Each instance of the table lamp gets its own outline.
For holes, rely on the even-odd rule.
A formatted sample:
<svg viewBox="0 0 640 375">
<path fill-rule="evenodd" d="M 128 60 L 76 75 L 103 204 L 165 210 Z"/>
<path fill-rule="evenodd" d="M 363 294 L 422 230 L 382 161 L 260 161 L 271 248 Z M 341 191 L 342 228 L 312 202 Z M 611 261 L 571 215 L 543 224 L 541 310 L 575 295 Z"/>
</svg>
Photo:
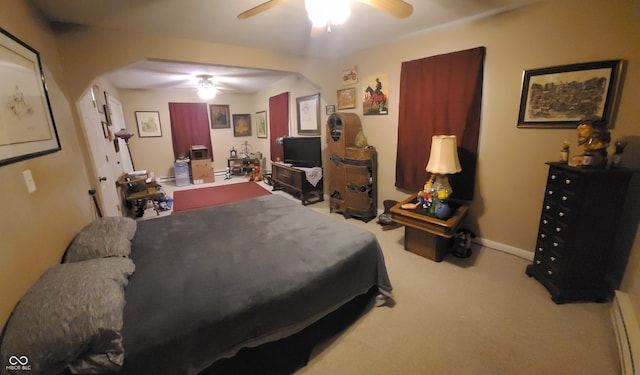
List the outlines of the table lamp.
<svg viewBox="0 0 640 375">
<path fill-rule="evenodd" d="M 133 164 L 133 161 L 129 146 L 129 140 L 132 136 L 133 138 L 134 133 L 124 128 L 123 128 L 113 134 L 118 138 L 122 139 L 125 141 L 130 158 L 131 162 L 132 168 L 135 172 L 135 168 Z"/>
<path fill-rule="evenodd" d="M 435 180 L 432 185 L 432 191 L 437 193 L 440 200 L 445 199 L 451 195 L 453 191 L 448 181 L 447 174 L 459 173 L 462 169 L 458 158 L 457 145 L 457 139 L 455 135 L 433 135 L 432 140 L 430 155 L 428 163 L 425 170 L 435 175 Z M 444 190 L 447 193 L 439 193 Z"/>
</svg>

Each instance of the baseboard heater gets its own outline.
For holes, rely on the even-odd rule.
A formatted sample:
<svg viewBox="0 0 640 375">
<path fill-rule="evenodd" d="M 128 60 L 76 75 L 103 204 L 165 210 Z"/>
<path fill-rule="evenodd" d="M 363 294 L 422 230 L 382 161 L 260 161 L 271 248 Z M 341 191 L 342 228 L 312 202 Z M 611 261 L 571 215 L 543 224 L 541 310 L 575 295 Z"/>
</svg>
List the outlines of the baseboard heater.
<svg viewBox="0 0 640 375">
<path fill-rule="evenodd" d="M 632 304 L 627 293 L 616 291 L 611 307 L 611 313 L 614 329 L 616 336 L 622 369 L 621 374 L 626 375 L 640 375 L 640 328 L 637 321 Z"/>
</svg>

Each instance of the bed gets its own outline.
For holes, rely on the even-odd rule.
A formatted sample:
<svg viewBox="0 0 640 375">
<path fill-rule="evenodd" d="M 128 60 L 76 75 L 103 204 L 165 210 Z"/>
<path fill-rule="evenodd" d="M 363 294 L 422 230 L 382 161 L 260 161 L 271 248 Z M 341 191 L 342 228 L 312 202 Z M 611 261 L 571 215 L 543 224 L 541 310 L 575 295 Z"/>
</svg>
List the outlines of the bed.
<svg viewBox="0 0 640 375">
<path fill-rule="evenodd" d="M 380 247 L 373 233 L 320 214 L 278 194 L 260 197 L 135 223 L 135 229 L 112 223 L 97 231 L 109 237 L 125 237 L 114 244 L 85 245 L 84 253 L 91 253 L 96 245 L 106 247 L 106 256 L 93 254 L 73 257 L 67 252 L 64 263 L 46 272 L 36 284 L 18 304 L 6 327 L 0 351 L 6 373 L 23 373 L 20 360 L 27 359 L 34 373 L 96 373 L 102 371 L 115 371 L 119 374 L 199 374 L 218 361 L 235 356 L 244 348 L 258 347 L 299 334 L 360 296 L 369 295 L 380 304 L 392 305 L 391 286 Z M 42 353 L 46 348 L 35 348 L 24 336 L 45 340 L 44 328 L 66 340 L 74 326 L 69 312 L 42 313 L 42 299 L 52 298 L 64 308 L 76 304 L 83 312 L 78 319 L 85 319 L 88 302 L 77 301 L 78 294 L 89 293 L 92 286 L 98 298 L 110 311 L 79 325 L 90 326 L 73 347 L 58 350 L 57 358 Z M 104 280 L 71 279 L 74 290 L 50 291 L 56 276 L 65 282 L 78 268 L 87 266 L 92 277 L 101 274 L 95 270 L 105 262 L 114 274 L 106 275 Z M 107 303 L 101 293 L 108 289 L 102 283 L 123 291 L 121 300 L 115 297 Z M 30 306 L 34 309 L 41 306 L 35 317 L 20 318 Z M 94 233 L 85 242 L 96 242 Z M 40 322 L 43 327 L 33 327 L 33 321 Z M 80 232 L 72 243 L 83 239 Z M 88 311 L 92 314 L 99 309 L 94 306 Z M 112 318 L 120 312 L 120 319 Z"/>
</svg>

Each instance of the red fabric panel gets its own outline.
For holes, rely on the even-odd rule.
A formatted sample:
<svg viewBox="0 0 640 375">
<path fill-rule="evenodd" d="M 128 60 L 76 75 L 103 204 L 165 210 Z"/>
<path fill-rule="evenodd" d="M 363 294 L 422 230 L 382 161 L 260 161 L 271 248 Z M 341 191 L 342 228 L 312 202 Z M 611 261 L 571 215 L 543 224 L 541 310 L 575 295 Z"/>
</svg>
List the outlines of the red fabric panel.
<svg viewBox="0 0 640 375">
<path fill-rule="evenodd" d="M 283 160 L 283 150 L 282 145 L 276 143 L 276 138 L 289 135 L 289 93 L 287 92 L 269 98 L 269 111 L 270 143 L 270 155 L 272 161 Z"/>
<path fill-rule="evenodd" d="M 169 103 L 173 147 L 175 159 L 181 156 L 189 156 L 192 145 L 203 145 L 209 150 L 209 154 L 212 160 L 213 151 L 209 127 L 209 119 L 206 103 Z"/>
<path fill-rule="evenodd" d="M 452 198 L 470 201 L 473 197 L 475 177 L 482 97 L 483 71 L 485 46 L 472 49 L 402 63 L 401 69 L 397 159 L 396 157 L 396 187 L 409 192 L 420 191 L 428 178 L 428 174 L 425 170 L 430 152 L 432 135 L 457 135 L 458 152 L 463 172 L 448 177 L 454 191 Z"/>
</svg>

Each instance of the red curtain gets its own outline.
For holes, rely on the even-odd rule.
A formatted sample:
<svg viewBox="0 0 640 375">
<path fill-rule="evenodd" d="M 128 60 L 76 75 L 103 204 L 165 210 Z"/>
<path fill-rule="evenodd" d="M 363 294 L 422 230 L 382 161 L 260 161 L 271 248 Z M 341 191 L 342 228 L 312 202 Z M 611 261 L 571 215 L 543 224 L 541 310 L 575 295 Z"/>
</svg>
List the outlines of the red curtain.
<svg viewBox="0 0 640 375">
<path fill-rule="evenodd" d="M 271 161 L 283 160 L 283 146 L 276 143 L 276 138 L 289 135 L 289 93 L 287 92 L 269 98 L 269 104 L 270 150 Z"/>
<path fill-rule="evenodd" d="M 452 198 L 463 200 L 471 200 L 473 196 L 476 168 L 482 97 L 483 71 L 485 47 L 471 49 L 402 63 L 401 69 L 397 155 L 396 162 L 396 187 L 405 191 L 414 192 L 421 190 L 428 177 L 428 173 L 425 169 L 430 153 L 432 135 L 457 135 L 458 151 L 462 172 L 448 176 L 454 192 Z"/>
<path fill-rule="evenodd" d="M 190 154 L 191 146 L 196 145 L 204 145 L 209 151 L 211 159 L 213 154 L 212 145 L 209 127 L 209 121 L 207 107 L 207 103 L 169 103 L 172 137 L 174 156 L 176 158 L 187 156 Z"/>
</svg>

